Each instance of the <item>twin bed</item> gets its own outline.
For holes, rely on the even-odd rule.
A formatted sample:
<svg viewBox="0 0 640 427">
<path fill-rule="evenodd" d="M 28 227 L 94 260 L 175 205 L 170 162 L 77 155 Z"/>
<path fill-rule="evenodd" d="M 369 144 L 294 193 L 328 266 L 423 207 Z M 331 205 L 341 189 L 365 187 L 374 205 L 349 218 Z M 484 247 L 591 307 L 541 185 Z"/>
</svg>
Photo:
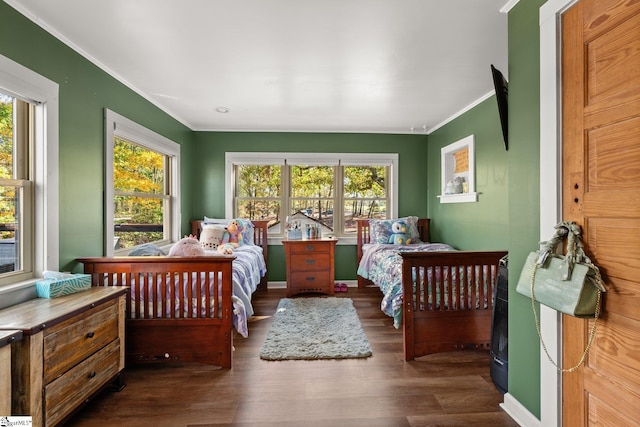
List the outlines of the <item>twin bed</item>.
<svg viewBox="0 0 640 427">
<path fill-rule="evenodd" d="M 267 233 L 267 221 L 253 221 L 253 244 L 237 248 L 232 255 L 221 255 L 197 257 L 175 257 L 151 256 L 78 258 L 84 266 L 84 272 L 91 275 L 92 286 L 130 286 L 130 297 L 127 301 L 126 340 L 125 348 L 127 363 L 155 363 L 166 361 L 199 362 L 227 368 L 232 367 L 233 329 L 246 336 L 247 318 L 252 315 L 251 296 L 258 289 L 266 289 Z M 192 235 L 199 236 L 203 223 L 199 220 L 193 220 L 192 225 Z"/>
<path fill-rule="evenodd" d="M 358 285 L 362 287 L 372 285 L 378 286 L 383 294 L 381 309 L 394 319 L 394 326 L 403 329 L 405 361 L 433 353 L 467 349 L 489 349 L 494 297 L 500 259 L 506 255 L 506 251 L 457 251 L 445 244 L 421 243 L 406 245 L 387 245 L 377 238 L 369 220 L 359 220 L 357 226 Z M 429 219 L 415 219 L 415 232 L 421 242 L 429 242 Z"/>
</svg>

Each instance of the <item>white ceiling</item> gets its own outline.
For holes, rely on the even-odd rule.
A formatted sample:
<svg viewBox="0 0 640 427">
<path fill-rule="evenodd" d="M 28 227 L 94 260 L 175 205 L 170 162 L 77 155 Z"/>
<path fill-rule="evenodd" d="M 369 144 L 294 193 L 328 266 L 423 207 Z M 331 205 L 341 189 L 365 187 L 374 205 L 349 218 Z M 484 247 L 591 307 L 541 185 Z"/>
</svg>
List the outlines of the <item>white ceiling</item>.
<svg viewBox="0 0 640 427">
<path fill-rule="evenodd" d="M 500 11 L 507 0 L 111 0 L 4 0 L 9 4 L 131 88 L 193 130 L 427 133 L 493 92 L 490 63 L 507 75 L 507 14 Z M 230 109 L 227 114 L 216 113 L 217 106 Z"/>
</svg>

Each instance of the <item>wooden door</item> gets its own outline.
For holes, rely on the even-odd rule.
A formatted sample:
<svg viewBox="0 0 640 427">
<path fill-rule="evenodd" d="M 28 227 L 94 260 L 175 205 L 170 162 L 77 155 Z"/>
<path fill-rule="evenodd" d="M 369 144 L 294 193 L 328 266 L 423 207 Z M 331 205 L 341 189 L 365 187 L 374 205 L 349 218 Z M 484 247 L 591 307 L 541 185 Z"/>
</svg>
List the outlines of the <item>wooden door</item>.
<svg viewBox="0 0 640 427">
<path fill-rule="evenodd" d="M 640 2 L 620 0 L 581 0 L 564 13 L 562 22 L 563 176 L 562 192 L 563 219 L 577 221 L 582 227 L 587 253 L 601 269 L 610 289 L 605 296 L 604 313 L 598 324 L 597 335 L 586 362 L 577 372 L 563 374 L 563 426 L 579 426 L 594 425 L 615 426 L 638 425 L 640 421 Z M 592 322 L 563 316 L 563 366 L 572 366 L 580 359 Z"/>
</svg>

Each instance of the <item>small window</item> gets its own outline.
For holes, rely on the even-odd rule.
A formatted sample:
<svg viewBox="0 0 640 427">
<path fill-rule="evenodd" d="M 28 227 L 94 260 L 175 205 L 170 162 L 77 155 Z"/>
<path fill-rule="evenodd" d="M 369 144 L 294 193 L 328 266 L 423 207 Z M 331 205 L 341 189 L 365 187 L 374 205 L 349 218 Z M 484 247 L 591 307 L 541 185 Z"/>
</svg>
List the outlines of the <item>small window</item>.
<svg viewBox="0 0 640 427">
<path fill-rule="evenodd" d="M 178 185 L 179 145 L 107 109 L 106 114 L 106 151 L 105 156 L 107 173 L 105 199 L 105 251 L 106 255 L 125 254 L 138 245 L 149 243 L 160 245 L 167 245 L 179 238 L 179 212 Z"/>
<path fill-rule="evenodd" d="M 439 197 L 441 203 L 450 203 L 473 202 L 477 202 L 477 195 L 475 187 L 475 165 L 474 136 L 471 135 L 441 149 L 441 193 Z"/>
</svg>

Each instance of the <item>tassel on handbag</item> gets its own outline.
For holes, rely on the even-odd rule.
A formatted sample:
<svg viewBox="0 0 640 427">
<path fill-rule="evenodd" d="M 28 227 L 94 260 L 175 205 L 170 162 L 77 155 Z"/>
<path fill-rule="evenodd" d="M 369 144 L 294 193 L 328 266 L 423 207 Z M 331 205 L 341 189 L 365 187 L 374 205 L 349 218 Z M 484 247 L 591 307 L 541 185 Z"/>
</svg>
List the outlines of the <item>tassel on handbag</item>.
<svg viewBox="0 0 640 427">
<path fill-rule="evenodd" d="M 566 372 L 575 371 L 584 361 L 595 336 L 597 325 L 597 320 L 600 314 L 602 305 L 602 295 L 607 289 L 598 269 L 585 254 L 582 243 L 580 226 L 573 222 L 562 222 L 556 225 L 556 233 L 544 246 L 540 251 L 531 252 L 526 260 L 516 287 L 518 293 L 531 298 L 536 327 L 543 348 L 549 359 L 557 369 Z M 536 307 L 536 301 L 563 313 L 580 318 L 595 318 L 585 350 L 578 364 L 569 369 L 562 369 L 551 358 L 542 339 Z M 566 237 L 567 247 L 565 256 L 556 251 Z"/>
</svg>

